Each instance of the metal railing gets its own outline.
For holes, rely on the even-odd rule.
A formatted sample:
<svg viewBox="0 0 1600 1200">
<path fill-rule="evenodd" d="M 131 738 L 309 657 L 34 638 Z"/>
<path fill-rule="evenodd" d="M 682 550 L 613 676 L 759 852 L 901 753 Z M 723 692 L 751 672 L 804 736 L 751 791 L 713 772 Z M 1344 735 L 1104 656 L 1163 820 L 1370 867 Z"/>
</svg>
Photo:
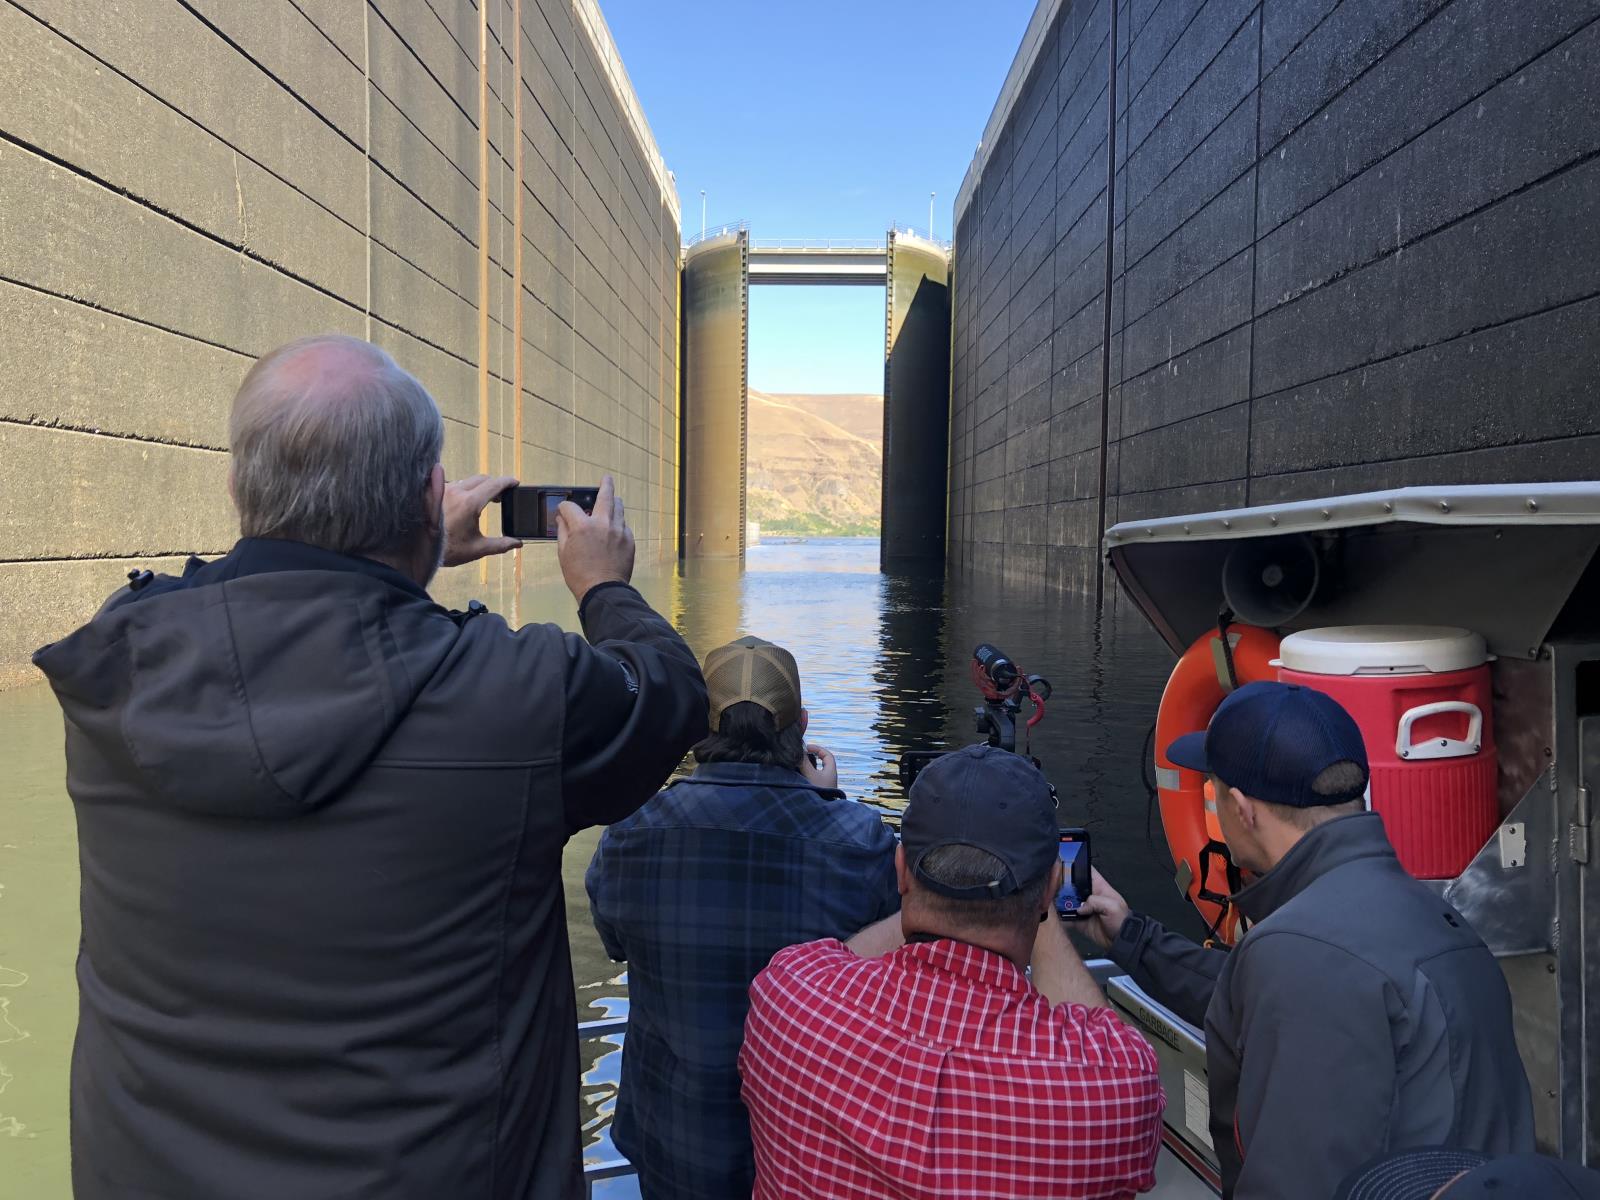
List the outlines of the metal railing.
<svg viewBox="0 0 1600 1200">
<path fill-rule="evenodd" d="M 753 238 L 748 241 L 751 251 L 772 252 L 818 250 L 860 251 L 881 253 L 887 250 L 887 238 Z M 735 233 L 748 232 L 748 220 L 740 219 L 705 228 L 703 231 L 684 236 L 682 243 L 684 250 L 713 239 Z M 910 226 L 890 226 L 890 232 L 895 235 L 910 236 L 948 250 L 952 247 L 951 241 L 932 236 L 929 232 Z"/>
<path fill-rule="evenodd" d="M 893 234 L 911 236 L 939 247 L 947 251 L 952 248 L 952 241 L 936 237 L 930 231 L 912 226 L 902 226 L 896 225 L 891 227 Z"/>
<path fill-rule="evenodd" d="M 637 1170 L 627 1159 L 619 1158 L 584 1164 L 586 1195 L 592 1197 L 594 1182 L 637 1175 Z M 628 1019 L 626 1015 L 579 1022 L 577 1028 L 580 1041 L 626 1033 Z M 1111 959 L 1091 959 L 1084 962 L 1096 982 L 1103 988 L 1111 978 L 1124 973 Z"/>
<path fill-rule="evenodd" d="M 684 237 L 683 242 L 684 249 L 709 240 L 729 234 L 748 231 L 748 222 L 743 219 L 733 221 L 729 221 L 717 226 L 705 228 L 701 232 Z"/>
<path fill-rule="evenodd" d="M 584 1165 L 584 1174 L 586 1195 L 592 1197 L 594 1183 L 606 1180 L 631 1176 L 637 1173 L 636 1168 L 626 1159 L 618 1157 Z M 578 1022 L 578 1040 L 583 1041 L 625 1033 L 628 1022 L 627 1015 Z"/>
<path fill-rule="evenodd" d="M 809 238 L 786 238 L 770 239 L 751 240 L 751 249 L 767 251 L 798 250 L 862 250 L 882 252 L 886 247 L 885 239 Z"/>
</svg>

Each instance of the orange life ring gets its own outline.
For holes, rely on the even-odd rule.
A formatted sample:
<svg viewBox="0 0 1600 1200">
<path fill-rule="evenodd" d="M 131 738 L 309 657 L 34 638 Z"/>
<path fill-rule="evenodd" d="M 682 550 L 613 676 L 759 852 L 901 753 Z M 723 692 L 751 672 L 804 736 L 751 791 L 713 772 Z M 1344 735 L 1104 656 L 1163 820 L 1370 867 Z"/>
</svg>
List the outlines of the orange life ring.
<svg viewBox="0 0 1600 1200">
<path fill-rule="evenodd" d="M 1198 638 L 1181 657 L 1164 689 L 1156 725 L 1154 756 L 1162 825 L 1177 869 L 1176 883 L 1219 939 L 1232 943 L 1237 931 L 1237 914 L 1229 907 L 1204 895 L 1221 896 L 1228 892 L 1227 861 L 1220 853 L 1222 838 L 1213 800 L 1207 797 L 1207 781 L 1199 772 L 1172 764 L 1166 750 L 1181 735 L 1205 729 L 1213 713 L 1233 687 L 1219 631 L 1212 630 Z M 1226 630 L 1233 663 L 1233 677 L 1239 685 L 1278 677 L 1272 661 L 1278 657 L 1280 638 L 1269 630 L 1247 625 L 1229 625 Z"/>
</svg>

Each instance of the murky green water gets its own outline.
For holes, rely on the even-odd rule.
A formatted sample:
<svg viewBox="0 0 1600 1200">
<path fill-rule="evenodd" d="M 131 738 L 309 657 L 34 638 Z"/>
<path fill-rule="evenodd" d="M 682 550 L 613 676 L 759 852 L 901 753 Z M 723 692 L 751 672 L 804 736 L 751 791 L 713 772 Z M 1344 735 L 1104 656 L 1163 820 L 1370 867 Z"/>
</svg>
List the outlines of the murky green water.
<svg viewBox="0 0 1600 1200">
<path fill-rule="evenodd" d="M 947 747 L 975 740 L 967 659 L 977 641 L 995 641 L 1027 670 L 1049 676 L 1056 691 L 1032 744 L 1062 794 L 1065 819 L 1091 829 L 1095 859 L 1136 906 L 1186 924 L 1176 891 L 1145 845 L 1146 799 L 1138 761 L 1172 657 L 1137 618 L 1097 622 L 1091 601 L 988 581 L 881 575 L 876 541 L 818 540 L 753 547 L 745 573 L 722 565 L 694 565 L 683 575 L 662 573 L 636 581 L 651 602 L 671 617 L 699 653 L 749 631 L 791 648 L 799 663 L 814 736 L 838 754 L 842 787 L 890 810 L 902 804 L 894 764 L 903 749 Z M 60 715 L 47 688 L 0 693 L 0 756 L 6 780 L 0 799 L 0 1200 L 52 1200 L 68 1196 L 67 1079 L 77 1000 L 72 971 L 78 937 L 75 828 L 64 782 Z M 588 919 L 583 873 L 598 837 L 592 830 L 570 843 L 564 873 L 581 1018 L 626 1011 L 623 967 L 606 960 Z M 620 1057 L 614 1040 L 584 1046 L 584 1108 L 592 1159 L 612 1155 L 603 1129 L 613 1102 Z M 576 625 L 571 597 L 555 582 L 526 589 L 522 618 Z"/>
</svg>

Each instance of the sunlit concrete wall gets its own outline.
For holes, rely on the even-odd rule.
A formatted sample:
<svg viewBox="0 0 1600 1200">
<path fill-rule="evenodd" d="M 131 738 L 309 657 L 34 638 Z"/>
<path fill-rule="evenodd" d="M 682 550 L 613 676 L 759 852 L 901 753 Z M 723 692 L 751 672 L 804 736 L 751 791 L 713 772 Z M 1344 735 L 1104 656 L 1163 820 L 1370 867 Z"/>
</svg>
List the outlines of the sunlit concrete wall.
<svg viewBox="0 0 1600 1200">
<path fill-rule="evenodd" d="M 1112 0 L 1043 0 L 957 205 L 955 242 L 951 558 L 958 566 L 1092 588 L 1102 522 L 1413 484 L 1595 478 L 1600 444 L 1600 6 L 1593 0 L 1508 5 L 1497 0 L 1116 0 L 1115 106 L 1108 112 Z M 1107 271 L 1107 180 L 1113 184 Z"/>
<path fill-rule="evenodd" d="M 685 252 L 682 275 L 683 421 L 682 544 L 685 558 L 742 558 L 746 549 L 748 421 L 748 234 L 742 230 L 705 239 Z"/>
<path fill-rule="evenodd" d="M 371 338 L 422 379 L 446 413 L 448 473 L 507 472 L 531 482 L 592 482 L 603 469 L 616 473 L 645 559 L 675 550 L 678 212 L 665 170 L 593 0 L 255 0 L 20 0 L 0 6 L 0 614 L 0 687 L 32 679 L 27 654 L 88 616 L 131 567 L 178 568 L 186 555 L 225 552 L 237 535 L 226 491 L 226 414 L 233 390 L 254 357 L 289 338 L 326 329 Z M 451 605 L 476 596 L 514 616 L 520 573 L 554 570 L 546 548 L 447 573 L 434 590 Z"/>
</svg>

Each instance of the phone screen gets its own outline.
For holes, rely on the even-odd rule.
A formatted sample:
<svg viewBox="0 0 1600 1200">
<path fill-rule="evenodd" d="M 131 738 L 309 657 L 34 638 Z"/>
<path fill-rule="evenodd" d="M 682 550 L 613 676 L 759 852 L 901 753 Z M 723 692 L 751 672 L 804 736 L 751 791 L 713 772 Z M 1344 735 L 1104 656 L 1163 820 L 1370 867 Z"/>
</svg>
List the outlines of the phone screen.
<svg viewBox="0 0 1600 1200">
<path fill-rule="evenodd" d="M 551 491 L 541 492 L 541 498 L 543 502 L 543 514 L 544 536 L 547 540 L 556 538 L 558 533 L 558 511 L 565 498 L 562 493 Z"/>
<path fill-rule="evenodd" d="M 508 489 L 498 497 L 501 507 L 501 530 L 504 535 L 525 540 L 555 540 L 558 533 L 558 511 L 563 502 L 570 500 L 587 513 L 592 512 L 597 494 L 596 487 L 540 486 L 519 486 Z"/>
<path fill-rule="evenodd" d="M 1065 869 L 1063 883 L 1056 896 L 1055 905 L 1057 913 L 1062 917 L 1077 918 L 1082 901 L 1091 893 L 1090 851 L 1088 833 L 1083 829 L 1061 830 L 1058 851 L 1060 859 Z"/>
</svg>

